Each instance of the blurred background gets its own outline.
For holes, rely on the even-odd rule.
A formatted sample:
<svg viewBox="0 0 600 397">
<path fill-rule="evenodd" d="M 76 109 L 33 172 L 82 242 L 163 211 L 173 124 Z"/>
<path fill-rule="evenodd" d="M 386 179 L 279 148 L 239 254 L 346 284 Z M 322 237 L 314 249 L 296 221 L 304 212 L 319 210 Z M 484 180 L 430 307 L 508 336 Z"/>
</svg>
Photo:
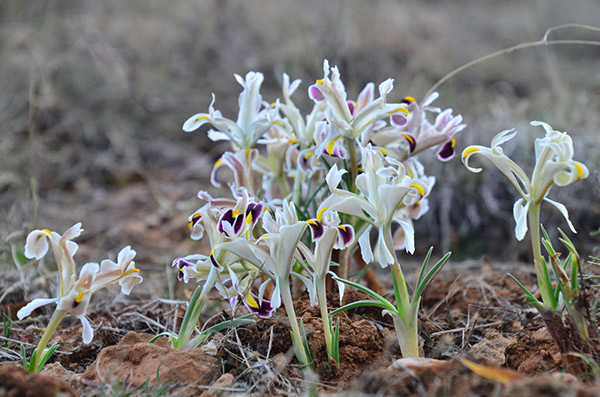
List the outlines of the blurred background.
<svg viewBox="0 0 600 397">
<path fill-rule="evenodd" d="M 280 97 L 282 72 L 304 81 L 293 99 L 308 112 L 311 106 L 305 89 L 322 75 L 323 58 L 339 66 L 350 98 L 355 97 L 366 83 L 395 78 L 391 102 L 410 95 L 420 101 L 436 81 L 464 63 L 506 47 L 541 39 L 548 28 L 570 22 L 600 26 L 598 0 L 534 0 L 379 1 L 341 0 L 266 1 L 218 0 L 165 2 L 156 0 L 52 1 L 0 1 L 0 246 L 3 269 L 21 261 L 25 235 L 34 228 L 43 227 L 61 232 L 79 220 L 87 232 L 80 238 L 79 263 L 113 256 L 126 244 L 138 250 L 138 264 L 162 271 L 176 257 L 204 249 L 188 237 L 187 216 L 201 205 L 195 192 L 210 188 L 208 174 L 223 148 L 206 139 L 205 130 L 185 134 L 180 127 L 190 115 L 207 110 L 213 92 L 217 96 L 215 107 L 234 119 L 240 87 L 232 76 L 252 70 L 266 74 L 261 95 L 268 102 Z M 437 105 L 463 115 L 468 127 L 456 137 L 458 154 L 469 144 L 489 145 L 494 134 L 515 126 L 521 134 L 504 149 L 530 173 L 533 163 L 533 139 L 544 135 L 542 128 L 529 126 L 530 120 L 542 120 L 573 135 L 576 157 L 590 168 L 590 178 L 563 189 L 553 188 L 549 197 L 565 204 L 579 233 L 572 236 L 584 257 L 595 253 L 600 225 L 598 168 L 600 161 L 600 47 L 573 45 L 531 48 L 500 56 L 461 72 L 440 87 Z M 482 174 L 471 174 L 456 157 L 450 163 L 426 162 L 430 174 L 438 177 L 429 213 L 416 223 L 418 249 L 415 259 L 420 260 L 430 245 L 454 252 L 453 260 L 485 257 L 494 261 L 528 260 L 529 242 L 516 242 L 511 208 L 518 195 L 500 172 L 487 163 Z M 567 231 L 566 222 L 553 207 L 542 206 L 542 220 L 553 236 L 557 225 Z M 550 38 L 600 40 L 600 33 L 571 28 L 552 33 Z"/>
</svg>

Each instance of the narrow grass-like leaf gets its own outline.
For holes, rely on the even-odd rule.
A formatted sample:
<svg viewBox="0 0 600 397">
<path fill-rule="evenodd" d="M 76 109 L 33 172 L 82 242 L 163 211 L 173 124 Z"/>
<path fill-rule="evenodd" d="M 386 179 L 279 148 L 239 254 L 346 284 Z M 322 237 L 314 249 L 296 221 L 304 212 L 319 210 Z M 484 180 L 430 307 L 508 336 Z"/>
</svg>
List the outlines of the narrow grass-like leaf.
<svg viewBox="0 0 600 397">
<path fill-rule="evenodd" d="M 372 297 L 378 301 L 388 310 L 397 311 L 397 309 L 388 301 L 383 297 L 370 289 L 360 284 L 347 280 L 336 277 L 331 277 L 336 281 L 342 282 L 355 288 L 358 289 Z"/>
<path fill-rule="evenodd" d="M 402 303 L 398 282 L 394 273 L 393 271 L 392 273 L 392 279 L 394 291 L 396 302 L 396 308 L 395 312 L 402 318 L 405 318 L 406 312 L 404 305 Z"/>
<path fill-rule="evenodd" d="M 202 289 L 199 285 L 194 292 L 191 299 L 190 299 L 188 307 L 186 311 L 180 327 L 180 334 L 182 334 L 187 328 L 191 318 L 192 313 L 194 310 L 196 304 L 197 304 L 198 297 L 200 294 Z"/>
<path fill-rule="evenodd" d="M 338 316 L 332 340 L 333 348 L 333 357 L 335 361 L 339 364 L 340 363 L 339 350 L 339 337 L 340 323 L 340 319 Z"/>
<path fill-rule="evenodd" d="M 426 273 L 426 268 L 432 254 L 434 246 L 431 246 L 429 249 L 421 267 L 417 281 L 415 285 L 415 290 L 417 289 L 419 285 L 422 281 Z"/>
<path fill-rule="evenodd" d="M 538 311 L 543 312 L 544 310 L 544 305 L 538 300 L 533 295 L 525 286 L 516 279 L 512 274 L 508 273 L 508 277 L 509 277 L 524 291 L 526 296 L 525 297 L 526 301 L 534 306 Z"/>
<path fill-rule="evenodd" d="M 415 302 L 419 300 L 425 288 L 430 281 L 441 268 L 447 261 L 451 255 L 451 252 L 448 252 L 429 270 L 422 280 L 418 283 L 412 298 L 413 302 Z M 425 267 L 426 263 L 422 266 Z"/>
<path fill-rule="evenodd" d="M 593 359 L 581 353 L 573 352 L 571 352 L 566 354 L 577 357 L 581 359 L 591 368 L 592 372 L 592 374 L 596 380 L 600 379 L 600 367 L 598 363 Z"/>
<path fill-rule="evenodd" d="M 54 343 L 50 348 L 45 349 L 42 353 L 42 357 L 36 369 L 35 367 L 35 372 L 40 372 L 46 363 L 50 358 L 54 352 L 58 349 L 59 345 L 58 343 Z"/>
<path fill-rule="evenodd" d="M 177 336 L 178 335 L 174 333 L 169 331 L 165 331 L 158 334 L 148 341 L 149 344 L 153 344 L 154 343 L 162 336 L 168 336 L 170 340 L 176 338 Z"/>
<path fill-rule="evenodd" d="M 550 295 L 553 299 L 553 300 L 550 304 L 553 311 L 556 311 L 557 307 L 558 301 L 557 297 L 555 296 L 555 292 L 552 288 L 552 283 L 546 260 L 542 255 L 541 260 L 541 261 L 543 272 L 543 276 L 545 280 L 545 285 L 547 285 L 549 289 Z"/>
<path fill-rule="evenodd" d="M 379 301 L 371 300 L 358 300 L 360 301 L 355 301 L 345 305 L 330 312 L 330 316 L 342 313 L 342 312 L 356 308 L 366 306 L 376 306 L 393 312 L 397 312 L 397 310 L 389 301 L 387 305 L 383 304 Z"/>
<path fill-rule="evenodd" d="M 27 372 L 31 372 L 29 369 L 29 364 L 26 357 L 26 350 L 24 345 L 22 343 L 20 346 L 21 350 L 21 354 L 22 358 L 23 367 L 29 371 Z"/>
</svg>

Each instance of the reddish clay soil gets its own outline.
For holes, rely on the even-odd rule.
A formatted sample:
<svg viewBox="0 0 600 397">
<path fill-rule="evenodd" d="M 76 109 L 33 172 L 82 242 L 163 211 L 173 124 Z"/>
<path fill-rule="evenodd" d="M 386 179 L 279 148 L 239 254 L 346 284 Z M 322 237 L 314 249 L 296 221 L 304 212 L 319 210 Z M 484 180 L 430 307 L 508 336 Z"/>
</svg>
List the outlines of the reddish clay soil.
<svg viewBox="0 0 600 397">
<path fill-rule="evenodd" d="M 271 395 L 293 395 L 305 393 L 312 386 L 322 393 L 349 392 L 355 395 L 556 395 L 598 395 L 600 390 L 589 367 L 579 358 L 565 353 L 548 330 L 540 315 L 526 303 L 520 290 L 505 274 L 509 270 L 526 285 L 533 286 L 535 276 L 526 268 L 491 267 L 477 263 L 466 263 L 446 269 L 435 278 L 423 296 L 420 320 L 421 360 L 402 359 L 390 318 L 382 316 L 379 308 L 364 307 L 334 316 L 340 319 L 340 364 L 328 363 L 319 309 L 311 306 L 306 296 L 300 296 L 295 303 L 297 315 L 303 322 L 313 360 L 313 369 L 300 368 L 293 354 L 289 322 L 281 308 L 271 318 L 218 333 L 201 347 L 187 350 L 172 350 L 166 337 L 153 344 L 147 343 L 151 336 L 173 325 L 183 314 L 183 307 L 160 301 L 122 306 L 117 311 L 110 303 L 97 305 L 88 316 L 97 329 L 91 345 L 81 345 L 81 328 L 77 319 L 66 319 L 50 342 L 60 342 L 60 348 L 41 375 L 29 375 L 17 369 L 18 363 L 2 363 L 12 369 L 0 369 L 0 395 L 34 395 L 42 387 L 69 395 L 123 392 L 137 389 L 137 393 L 157 392 L 192 395 L 227 395 L 235 391 Z M 18 341 L 24 341 L 29 355 L 40 336 L 39 328 L 23 325 L 13 328 L 10 340 L 5 342 L 4 351 L 19 351 Z M 504 368 L 515 379 L 503 385 L 474 373 L 460 362 L 463 357 L 486 366 Z M 597 362 L 600 355 L 597 339 L 591 338 L 574 348 Z M 225 310 L 213 309 L 212 317 L 204 316 L 201 320 L 207 325 L 229 318 Z M 343 304 L 368 297 L 361 292 L 349 289 L 344 296 Z M 339 295 L 333 294 L 328 302 L 330 310 L 339 307 Z M 572 326 L 565 320 L 560 331 L 572 336 Z M 49 313 L 41 311 L 35 324 L 43 324 Z"/>
</svg>

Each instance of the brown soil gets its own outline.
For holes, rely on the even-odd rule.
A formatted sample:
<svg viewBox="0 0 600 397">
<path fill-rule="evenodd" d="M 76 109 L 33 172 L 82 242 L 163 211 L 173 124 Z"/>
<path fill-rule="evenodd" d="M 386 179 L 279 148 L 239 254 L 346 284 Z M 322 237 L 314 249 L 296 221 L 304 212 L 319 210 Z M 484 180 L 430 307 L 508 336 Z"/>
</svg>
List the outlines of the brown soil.
<svg viewBox="0 0 600 397">
<path fill-rule="evenodd" d="M 529 269 L 507 266 L 491 269 L 484 266 L 477 273 L 473 267 L 481 265 L 467 263 L 445 270 L 436 277 L 424 294 L 420 316 L 421 352 L 427 359 L 418 361 L 402 359 L 390 318 L 382 316 L 380 308 L 364 307 L 348 311 L 333 318 L 340 321 L 340 364 L 330 363 L 327 358 L 319 308 L 311 307 L 307 296 L 303 295 L 295 303 L 296 313 L 304 325 L 313 361 L 311 371 L 299 367 L 293 353 L 289 322 L 282 307 L 271 318 L 224 331 L 216 335 L 201 348 L 185 350 L 171 350 L 165 337 L 152 346 L 145 342 L 158 331 L 149 319 L 158 319 L 170 329 L 183 313 L 182 308 L 158 302 L 116 308 L 101 304 L 88 314 L 97 329 L 91 345 L 81 345 L 81 327 L 77 319 L 67 317 L 51 341 L 60 343 L 60 351 L 55 354 L 44 373 L 84 393 L 127 391 L 141 385 L 145 391 L 155 391 L 164 386 L 166 393 L 225 395 L 233 391 L 270 395 L 303 394 L 312 386 L 325 393 L 346 392 L 382 395 L 488 395 L 499 392 L 503 395 L 545 393 L 549 395 L 593 395 L 598 392 L 591 371 L 579 358 L 563 354 L 538 313 L 523 300 L 521 291 L 504 275 L 508 270 L 530 287 L 535 280 Z M 460 362 L 460 357 L 467 357 L 481 364 L 516 371 L 521 379 L 504 386 L 475 374 Z M 25 328 L 14 327 L 11 339 L 33 344 L 26 349 L 29 355 L 41 332 L 32 326 Z M 592 338 L 580 349 L 593 359 L 600 356 L 596 341 Z M 360 291 L 346 289 L 343 303 L 369 298 Z M 224 310 L 220 316 L 202 318 L 205 326 L 228 318 Z M 339 298 L 336 293 L 329 298 L 329 310 L 339 307 Z M 15 351 L 19 348 L 16 342 L 8 341 L 5 348 Z"/>
<path fill-rule="evenodd" d="M 21 366 L 16 363 L 2 363 L 6 365 L 0 366 L 0 396 L 13 397 L 23 396 L 24 397 L 51 397 L 59 395 L 62 396 L 77 396 L 78 394 L 67 382 L 61 379 L 43 374 L 30 374 Z"/>
</svg>

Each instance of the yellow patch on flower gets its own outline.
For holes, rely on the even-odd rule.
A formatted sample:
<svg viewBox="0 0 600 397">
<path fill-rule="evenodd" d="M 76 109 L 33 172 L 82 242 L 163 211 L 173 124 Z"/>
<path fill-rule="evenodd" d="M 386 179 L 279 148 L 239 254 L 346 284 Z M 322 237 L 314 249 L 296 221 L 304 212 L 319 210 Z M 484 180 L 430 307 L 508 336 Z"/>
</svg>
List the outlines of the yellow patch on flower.
<svg viewBox="0 0 600 397">
<path fill-rule="evenodd" d="M 418 191 L 421 196 L 425 196 L 425 191 L 423 187 L 421 185 L 417 184 L 412 184 L 408 187 L 414 188 Z"/>
<path fill-rule="evenodd" d="M 326 149 L 326 150 L 329 155 L 333 155 L 333 153 L 335 142 L 338 138 L 339 140 L 339 136 L 333 139 L 327 144 Z"/>
<path fill-rule="evenodd" d="M 409 110 L 407 108 L 403 107 L 400 107 L 396 109 L 391 111 L 387 112 L 387 114 L 392 114 L 400 112 L 405 113 L 403 114 L 407 115 L 409 114 Z"/>
<path fill-rule="evenodd" d="M 321 221 L 322 215 L 329 207 L 324 207 L 318 211 L 317 216 L 317 220 Z"/>
<path fill-rule="evenodd" d="M 80 291 L 77 295 L 75 299 L 75 301 L 77 304 L 81 303 L 81 302 L 83 298 L 84 292 L 82 291 Z"/>
<path fill-rule="evenodd" d="M 577 169 L 578 179 L 582 179 L 584 176 L 584 172 L 582 166 L 578 163 L 574 163 L 575 168 Z"/>
<path fill-rule="evenodd" d="M 469 147 L 464 151 L 462 156 L 463 160 L 468 156 L 473 153 L 478 151 L 481 150 L 475 147 Z"/>
<path fill-rule="evenodd" d="M 246 297 L 248 305 L 256 309 L 260 309 L 260 305 L 258 303 L 252 296 L 250 293 L 247 293 Z"/>
</svg>

